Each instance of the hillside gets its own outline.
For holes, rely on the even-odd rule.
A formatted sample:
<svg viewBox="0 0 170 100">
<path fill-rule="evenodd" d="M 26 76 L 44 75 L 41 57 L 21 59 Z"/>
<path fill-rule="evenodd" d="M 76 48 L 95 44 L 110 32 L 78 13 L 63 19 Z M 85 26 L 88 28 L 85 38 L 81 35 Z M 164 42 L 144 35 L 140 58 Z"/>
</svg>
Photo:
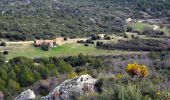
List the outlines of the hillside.
<svg viewBox="0 0 170 100">
<path fill-rule="evenodd" d="M 0 0 L 0 100 L 24 100 L 28 99 L 43 100 L 126 100 L 170 100 L 170 0 Z"/>
<path fill-rule="evenodd" d="M 120 33 L 124 32 L 125 28 L 125 18 L 131 17 L 134 18 L 153 18 L 166 17 L 170 15 L 169 11 L 170 9 L 170 0 L 103 0 L 47 0 L 0 0 L 0 10 L 1 14 L 0 19 L 0 35 L 2 38 L 6 38 L 10 40 L 30 40 L 34 38 L 50 38 L 57 35 L 70 36 L 76 35 L 82 36 L 86 36 L 90 34 L 103 33 L 111 34 Z"/>
</svg>

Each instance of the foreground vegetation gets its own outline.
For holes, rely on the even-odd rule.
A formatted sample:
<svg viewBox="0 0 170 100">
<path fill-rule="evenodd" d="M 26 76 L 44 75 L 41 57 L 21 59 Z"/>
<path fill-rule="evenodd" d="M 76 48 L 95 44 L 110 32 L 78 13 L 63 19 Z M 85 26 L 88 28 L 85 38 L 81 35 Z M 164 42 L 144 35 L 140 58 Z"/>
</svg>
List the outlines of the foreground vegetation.
<svg viewBox="0 0 170 100">
<path fill-rule="evenodd" d="M 53 83 L 53 79 L 57 78 L 57 83 L 53 84 L 52 88 L 53 87 L 67 79 L 73 78 L 78 75 L 89 74 L 93 77 L 100 79 L 100 85 L 102 85 L 102 90 L 99 94 L 95 93 L 86 94 L 82 96 L 75 94 L 73 97 L 75 100 L 76 98 L 81 100 L 84 99 L 88 100 L 92 99 L 103 100 L 103 99 L 108 100 L 112 99 L 115 100 L 120 100 L 124 99 L 129 100 L 141 100 L 146 99 L 144 100 L 152 99 L 150 100 L 160 99 L 167 100 L 170 96 L 169 80 L 168 78 L 170 74 L 169 71 L 169 64 L 167 63 L 168 59 L 167 58 L 170 54 L 165 52 L 160 53 L 154 52 L 149 55 L 143 54 L 136 55 L 134 54 L 130 55 L 108 56 L 101 56 L 97 57 L 87 56 L 80 54 L 77 56 L 63 57 L 53 57 L 45 58 L 47 57 L 32 59 L 24 57 L 16 57 L 12 59 L 7 63 L 5 63 L 5 59 L 1 54 L 0 64 L 1 62 L 0 69 L 1 67 L 0 74 L 0 90 L 5 94 L 5 100 L 10 100 L 14 98 L 17 94 L 25 88 L 30 88 L 35 91 L 37 95 L 43 96 L 48 94 L 51 89 L 47 86 L 41 85 L 45 82 L 49 82 L 46 80 L 51 80 Z M 159 62 L 156 61 L 161 59 L 161 61 Z M 155 63 L 154 65 L 151 63 Z M 45 80 L 43 81 L 39 80 Z"/>
</svg>

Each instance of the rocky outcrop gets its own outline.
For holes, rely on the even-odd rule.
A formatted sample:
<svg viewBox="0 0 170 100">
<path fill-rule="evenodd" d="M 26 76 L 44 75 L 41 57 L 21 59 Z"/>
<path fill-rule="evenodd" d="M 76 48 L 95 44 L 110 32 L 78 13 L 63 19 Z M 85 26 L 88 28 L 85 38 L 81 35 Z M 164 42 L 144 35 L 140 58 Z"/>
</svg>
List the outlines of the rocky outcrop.
<svg viewBox="0 0 170 100">
<path fill-rule="evenodd" d="M 89 75 L 84 75 L 80 76 L 78 78 L 78 76 L 72 79 L 67 80 L 62 83 L 58 86 L 48 95 L 44 97 L 42 97 L 42 100 L 69 100 L 70 97 L 74 95 L 74 94 L 79 95 L 83 94 L 85 92 L 91 92 L 95 91 L 95 84 L 97 81 L 98 80 L 93 78 Z"/>
<path fill-rule="evenodd" d="M 18 96 L 14 99 L 16 100 L 30 100 L 35 99 L 36 96 L 35 96 L 34 92 L 29 89 L 23 92 Z"/>
</svg>

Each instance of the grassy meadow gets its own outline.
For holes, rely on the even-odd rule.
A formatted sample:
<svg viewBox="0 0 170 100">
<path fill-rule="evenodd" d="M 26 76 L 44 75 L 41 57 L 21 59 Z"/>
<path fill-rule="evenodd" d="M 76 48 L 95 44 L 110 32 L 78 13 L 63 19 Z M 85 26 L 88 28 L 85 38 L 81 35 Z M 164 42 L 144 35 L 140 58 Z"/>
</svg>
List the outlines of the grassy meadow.
<svg viewBox="0 0 170 100">
<path fill-rule="evenodd" d="M 65 56 L 78 55 L 80 53 L 87 55 L 115 55 L 124 54 L 135 53 L 133 52 L 128 51 L 114 50 L 104 50 L 98 49 L 93 45 L 87 46 L 87 47 L 81 44 L 73 43 L 69 43 L 71 44 L 67 44 L 60 46 L 59 46 L 52 48 L 48 51 L 43 51 L 39 48 L 34 47 L 33 44 L 13 44 L 9 45 L 5 48 L 4 49 L 9 51 L 9 54 L 7 55 L 6 56 L 7 59 L 10 59 L 14 57 L 20 56 L 24 56 L 32 58 L 41 57 L 59 56 Z"/>
<path fill-rule="evenodd" d="M 153 29 L 154 27 L 155 26 L 147 23 L 143 23 L 138 22 L 130 24 L 131 27 L 135 30 L 141 32 L 146 28 L 150 28 Z M 161 31 L 165 32 L 166 36 L 170 36 L 170 34 L 169 29 L 165 26 L 163 27 L 159 27 L 158 30 Z"/>
<path fill-rule="evenodd" d="M 142 32 L 140 31 L 142 31 L 146 28 L 153 28 L 153 25 L 151 25 L 147 23 L 142 23 L 136 22 L 138 23 L 134 23 L 130 25 L 134 30 Z"/>
</svg>

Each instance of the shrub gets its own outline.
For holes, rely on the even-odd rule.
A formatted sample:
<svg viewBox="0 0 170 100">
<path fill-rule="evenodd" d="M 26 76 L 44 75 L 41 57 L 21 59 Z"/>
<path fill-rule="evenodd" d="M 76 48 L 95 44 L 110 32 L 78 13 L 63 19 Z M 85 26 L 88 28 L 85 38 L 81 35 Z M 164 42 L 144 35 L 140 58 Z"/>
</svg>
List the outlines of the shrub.
<svg viewBox="0 0 170 100">
<path fill-rule="evenodd" d="M 135 76 L 141 77 L 144 78 L 148 76 L 148 68 L 144 65 L 140 65 L 135 63 L 133 64 L 128 64 L 126 70 L 130 75 Z"/>
<path fill-rule="evenodd" d="M 64 61 L 62 60 L 60 60 L 58 64 L 59 68 L 59 72 L 62 73 L 69 73 L 73 71 L 71 70 L 73 70 L 71 66 Z"/>
<path fill-rule="evenodd" d="M 127 32 L 132 32 L 133 30 L 134 29 L 130 26 L 129 25 L 126 29 Z"/>
<path fill-rule="evenodd" d="M 126 34 L 122 37 L 127 38 L 128 38 L 128 36 Z"/>
<path fill-rule="evenodd" d="M 101 46 L 103 43 L 104 42 L 97 41 L 96 46 Z"/>
<path fill-rule="evenodd" d="M 67 73 L 67 79 L 71 79 L 77 76 L 78 76 L 77 73 L 76 74 L 73 70 L 72 72 Z"/>
<path fill-rule="evenodd" d="M 93 44 L 94 44 L 94 41 L 90 39 L 88 39 L 87 38 L 86 43 Z"/>
<path fill-rule="evenodd" d="M 130 83 L 126 85 L 118 85 L 116 86 L 116 90 L 114 95 L 116 96 L 117 100 L 142 100 L 142 94 L 139 87 L 136 85 L 130 84 Z"/>
<path fill-rule="evenodd" d="M 77 43 L 85 43 L 85 41 L 83 40 L 78 40 Z"/>
<path fill-rule="evenodd" d="M 44 45 L 41 46 L 41 49 L 44 51 L 49 51 L 49 45 L 44 44 Z"/>
<path fill-rule="evenodd" d="M 5 42 L 1 42 L 1 44 L 0 45 L 5 47 L 6 45 L 6 43 Z"/>
<path fill-rule="evenodd" d="M 3 54 L 6 55 L 10 52 L 7 51 L 3 51 Z"/>
<path fill-rule="evenodd" d="M 85 43 L 84 46 L 89 46 L 89 44 L 87 43 Z"/>
<path fill-rule="evenodd" d="M 98 80 L 95 84 L 95 88 L 98 93 L 101 93 L 102 91 L 103 79 L 102 78 Z"/>
<path fill-rule="evenodd" d="M 104 34 L 104 39 L 107 40 L 111 40 L 111 37 L 110 36 L 106 34 L 105 36 Z"/>
<path fill-rule="evenodd" d="M 93 34 L 91 37 L 91 40 L 100 40 L 102 38 L 98 35 Z"/>
<path fill-rule="evenodd" d="M 75 39 L 77 37 L 75 36 L 70 36 L 70 39 Z"/>
<path fill-rule="evenodd" d="M 64 37 L 64 41 L 67 41 L 67 37 Z"/>
</svg>

